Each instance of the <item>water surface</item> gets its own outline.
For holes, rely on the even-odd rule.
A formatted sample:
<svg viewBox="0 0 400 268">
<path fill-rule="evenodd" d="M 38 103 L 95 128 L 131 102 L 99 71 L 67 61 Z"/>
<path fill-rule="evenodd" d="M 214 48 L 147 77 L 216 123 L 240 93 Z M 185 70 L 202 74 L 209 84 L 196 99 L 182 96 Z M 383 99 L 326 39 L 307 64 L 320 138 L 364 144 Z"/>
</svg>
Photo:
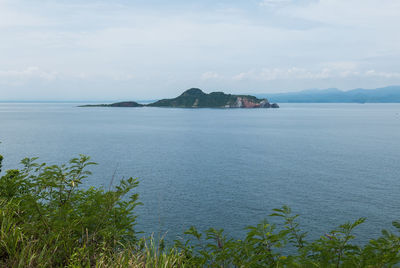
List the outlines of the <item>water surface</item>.
<svg viewBox="0 0 400 268">
<path fill-rule="evenodd" d="M 14 168 L 23 157 L 39 156 L 41 161 L 49 163 L 61 163 L 80 154 L 90 155 L 99 165 L 91 168 L 94 173 L 84 184 L 108 187 L 115 172 L 117 178 L 138 177 L 140 181 L 140 200 L 145 204 L 138 209 L 138 228 L 148 233 L 168 233 L 169 237 L 174 237 L 193 224 L 203 230 L 210 226 L 223 228 L 235 236 L 239 236 L 246 225 L 255 224 L 268 215 L 272 209 L 287 203 L 297 213 L 301 214 L 301 221 L 312 236 L 316 236 L 348 220 L 363 216 L 369 219 L 357 232 L 362 240 L 379 235 L 380 229 L 389 227 L 392 220 L 400 219 L 400 104 L 282 104 L 280 109 L 179 109 L 157 108 L 77 108 L 75 104 L 36 104 L 0 103 L 0 153 L 5 156 L 5 168 Z"/>
</svg>

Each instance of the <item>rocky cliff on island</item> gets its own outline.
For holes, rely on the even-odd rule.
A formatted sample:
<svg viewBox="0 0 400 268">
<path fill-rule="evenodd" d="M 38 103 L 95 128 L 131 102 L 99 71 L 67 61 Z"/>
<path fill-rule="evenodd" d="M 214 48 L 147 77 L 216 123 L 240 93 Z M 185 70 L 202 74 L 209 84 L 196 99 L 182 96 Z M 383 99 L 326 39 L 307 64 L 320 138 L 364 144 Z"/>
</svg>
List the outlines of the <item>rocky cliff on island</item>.
<svg viewBox="0 0 400 268">
<path fill-rule="evenodd" d="M 213 92 L 208 94 L 197 88 L 192 88 L 187 90 L 177 97 L 172 99 L 164 99 L 145 105 L 134 102 L 120 102 L 111 104 L 89 105 L 85 105 L 80 107 L 141 107 L 145 106 L 154 107 L 162 107 L 185 108 L 279 108 L 278 104 L 274 103 L 271 104 L 266 98 L 260 99 L 254 96 L 248 95 L 238 95 L 226 94 L 223 92 Z"/>
</svg>

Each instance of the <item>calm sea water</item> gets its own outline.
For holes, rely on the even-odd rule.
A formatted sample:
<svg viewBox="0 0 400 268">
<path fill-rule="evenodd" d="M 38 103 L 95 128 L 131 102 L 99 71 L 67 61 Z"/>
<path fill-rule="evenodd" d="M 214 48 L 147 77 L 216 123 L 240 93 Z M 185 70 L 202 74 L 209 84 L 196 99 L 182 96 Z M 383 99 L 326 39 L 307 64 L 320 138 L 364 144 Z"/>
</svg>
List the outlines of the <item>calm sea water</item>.
<svg viewBox="0 0 400 268">
<path fill-rule="evenodd" d="M 5 168 L 15 168 L 23 157 L 39 156 L 41 161 L 49 163 L 62 163 L 79 154 L 88 154 L 100 165 L 90 168 L 95 174 L 86 180 L 85 186 L 108 186 L 114 173 L 117 178 L 137 177 L 141 180 L 138 192 L 144 205 L 138 208 L 138 229 L 148 233 L 162 234 L 168 232 L 168 237 L 173 238 L 191 225 L 195 225 L 202 230 L 210 227 L 223 228 L 234 236 L 240 236 L 245 226 L 257 223 L 268 215 L 272 209 L 287 204 L 297 213 L 301 214 L 301 222 L 312 236 L 317 236 L 342 223 L 362 216 L 367 218 L 367 222 L 356 231 L 362 240 L 379 235 L 380 229 L 389 227 L 392 220 L 400 220 L 400 104 L 282 104 L 280 109 L 178 109 L 156 108 L 77 108 L 75 104 L 18 104 L 0 103 L 0 153 L 5 156 Z"/>
</svg>

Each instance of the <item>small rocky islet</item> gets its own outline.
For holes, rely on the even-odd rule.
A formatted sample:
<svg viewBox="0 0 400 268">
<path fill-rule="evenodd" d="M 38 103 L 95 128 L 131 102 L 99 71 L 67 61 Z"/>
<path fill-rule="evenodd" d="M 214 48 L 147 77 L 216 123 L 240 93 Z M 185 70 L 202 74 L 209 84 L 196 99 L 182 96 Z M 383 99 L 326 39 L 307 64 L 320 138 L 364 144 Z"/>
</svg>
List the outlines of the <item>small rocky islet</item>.
<svg viewBox="0 0 400 268">
<path fill-rule="evenodd" d="M 184 108 L 279 108 L 279 105 L 275 103 L 270 103 L 266 98 L 262 99 L 249 95 L 238 95 L 226 94 L 223 92 L 213 92 L 208 94 L 197 88 L 192 88 L 185 91 L 178 97 L 171 99 L 164 99 L 148 104 L 142 104 L 132 101 L 119 102 L 110 104 L 83 105 L 78 107 L 145 107 L 143 106 L 152 107 L 161 107 Z"/>
</svg>

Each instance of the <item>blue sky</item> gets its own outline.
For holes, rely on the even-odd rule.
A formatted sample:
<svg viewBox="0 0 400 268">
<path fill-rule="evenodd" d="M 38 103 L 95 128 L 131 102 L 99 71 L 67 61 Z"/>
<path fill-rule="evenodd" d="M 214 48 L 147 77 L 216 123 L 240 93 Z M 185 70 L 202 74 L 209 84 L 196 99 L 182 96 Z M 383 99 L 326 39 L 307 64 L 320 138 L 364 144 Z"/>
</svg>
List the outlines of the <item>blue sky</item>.
<svg viewBox="0 0 400 268">
<path fill-rule="evenodd" d="M 360 87 L 371 88 L 400 83 L 400 0 L 292 0 L 202 1 L 118 0 L 112 1 L 84 0 L 0 0 L 0 100 L 84 100 L 151 99 L 175 96 L 186 88 L 201 87 L 207 92 L 220 90 L 231 93 L 270 93 L 292 91 L 311 88 L 324 88 L 337 87 L 345 90 Z"/>
</svg>

